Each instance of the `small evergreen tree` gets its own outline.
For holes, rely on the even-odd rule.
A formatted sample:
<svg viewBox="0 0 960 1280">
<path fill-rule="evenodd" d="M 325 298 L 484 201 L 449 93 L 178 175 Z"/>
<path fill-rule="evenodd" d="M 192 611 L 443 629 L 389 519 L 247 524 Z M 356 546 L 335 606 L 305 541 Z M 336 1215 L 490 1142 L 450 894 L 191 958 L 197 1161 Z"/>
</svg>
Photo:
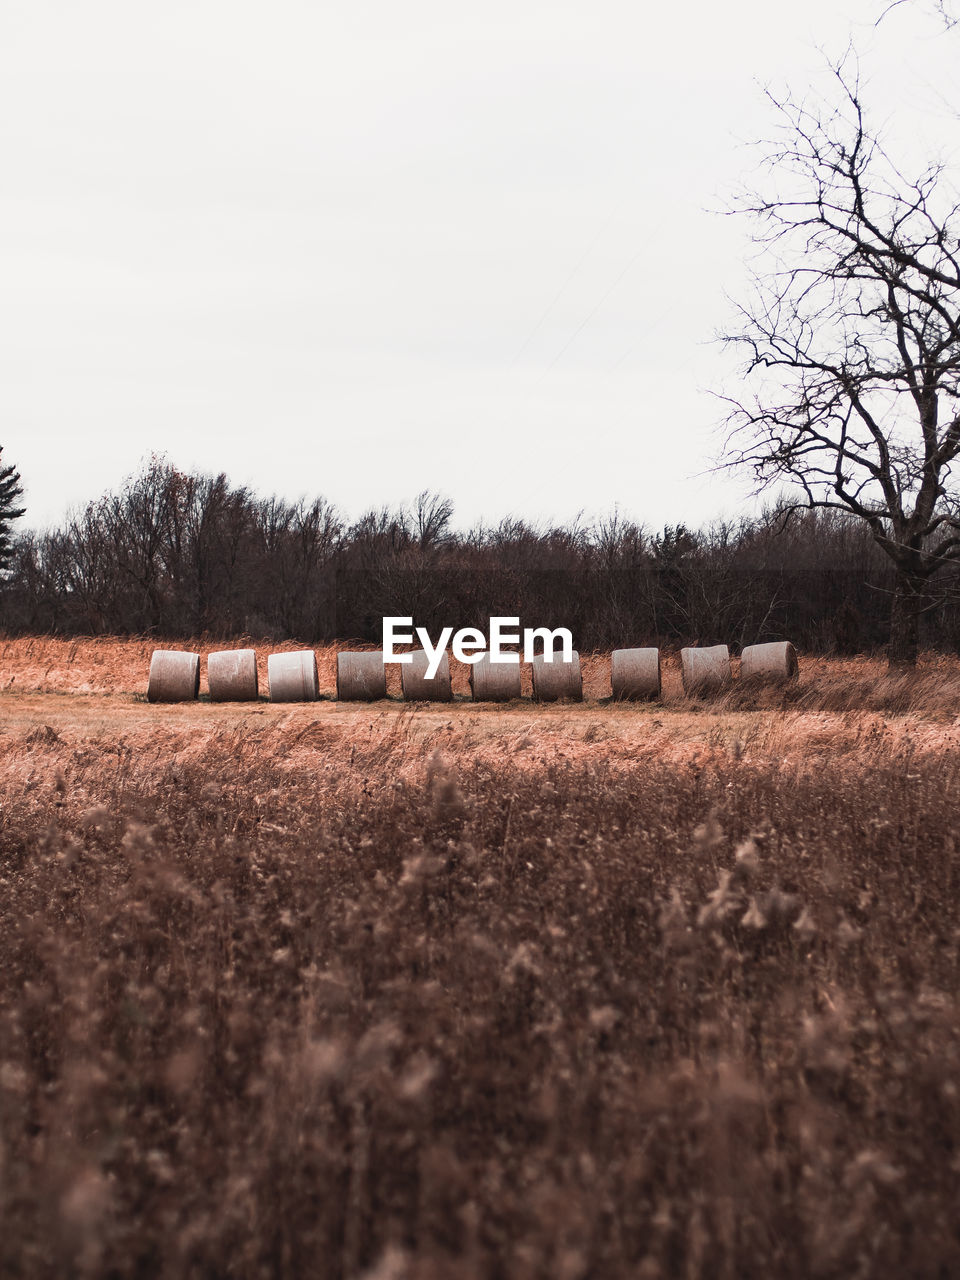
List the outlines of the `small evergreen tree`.
<svg viewBox="0 0 960 1280">
<path fill-rule="evenodd" d="M 17 507 L 17 502 L 24 495 L 20 480 L 20 476 L 14 466 L 0 466 L 0 570 L 6 565 L 10 558 L 12 547 L 10 532 L 11 523 L 25 514 L 25 508 Z M 0 456 L 4 448 L 0 446 Z"/>
</svg>

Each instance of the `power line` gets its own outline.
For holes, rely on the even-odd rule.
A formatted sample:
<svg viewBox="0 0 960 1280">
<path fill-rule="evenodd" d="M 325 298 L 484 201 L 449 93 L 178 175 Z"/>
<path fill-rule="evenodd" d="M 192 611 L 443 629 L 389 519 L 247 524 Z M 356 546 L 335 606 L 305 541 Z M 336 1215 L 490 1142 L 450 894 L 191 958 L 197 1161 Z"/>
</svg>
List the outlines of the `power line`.
<svg viewBox="0 0 960 1280">
<path fill-rule="evenodd" d="M 615 216 L 611 214 L 601 228 L 594 239 L 585 251 L 552 300 L 547 306 L 531 330 L 511 361 L 511 368 L 515 365 L 537 333 L 546 319 L 594 249 Z"/>
<path fill-rule="evenodd" d="M 603 306 L 606 301 L 642 254 L 643 249 L 639 249 L 631 258 L 591 311 L 585 318 L 554 358 L 542 375 L 540 380 L 549 373 L 587 325 Z"/>
</svg>

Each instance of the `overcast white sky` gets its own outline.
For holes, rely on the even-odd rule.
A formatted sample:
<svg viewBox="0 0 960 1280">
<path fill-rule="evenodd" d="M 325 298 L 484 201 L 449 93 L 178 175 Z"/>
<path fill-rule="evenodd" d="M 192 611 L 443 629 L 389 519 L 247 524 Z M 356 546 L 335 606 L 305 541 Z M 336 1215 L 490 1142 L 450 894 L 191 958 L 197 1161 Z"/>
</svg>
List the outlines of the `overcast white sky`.
<svg viewBox="0 0 960 1280">
<path fill-rule="evenodd" d="M 916 155 L 954 145 L 955 119 L 938 94 L 954 85 L 958 38 L 942 34 L 919 0 L 900 5 L 875 31 L 876 0 L 730 0 L 654 6 L 631 0 L 490 0 L 474 7 L 445 0 L 270 0 L 83 0 L 0 0 L 0 443 L 25 480 L 31 525 L 58 521 L 65 509 L 116 485 L 151 452 L 286 496 L 322 493 L 350 514 L 434 487 L 454 498 L 459 524 L 511 514 L 562 519 L 620 509 L 652 526 L 736 512 L 746 490 L 731 481 L 697 477 L 716 450 L 723 359 L 711 340 L 743 278 L 744 228 L 711 212 L 756 159 L 744 145 L 771 126 L 758 82 L 804 89 L 851 34 L 860 51 L 869 98 Z"/>
</svg>

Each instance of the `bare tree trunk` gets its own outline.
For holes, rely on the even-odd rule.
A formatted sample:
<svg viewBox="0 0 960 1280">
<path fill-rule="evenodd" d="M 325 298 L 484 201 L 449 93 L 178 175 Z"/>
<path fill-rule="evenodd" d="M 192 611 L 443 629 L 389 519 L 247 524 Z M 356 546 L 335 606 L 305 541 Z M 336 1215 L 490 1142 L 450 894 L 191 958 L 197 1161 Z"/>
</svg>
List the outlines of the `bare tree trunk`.
<svg viewBox="0 0 960 1280">
<path fill-rule="evenodd" d="M 920 617 L 925 605 L 926 585 L 925 578 L 903 571 L 898 571 L 892 606 L 888 663 L 891 668 L 915 667 L 918 661 Z"/>
</svg>

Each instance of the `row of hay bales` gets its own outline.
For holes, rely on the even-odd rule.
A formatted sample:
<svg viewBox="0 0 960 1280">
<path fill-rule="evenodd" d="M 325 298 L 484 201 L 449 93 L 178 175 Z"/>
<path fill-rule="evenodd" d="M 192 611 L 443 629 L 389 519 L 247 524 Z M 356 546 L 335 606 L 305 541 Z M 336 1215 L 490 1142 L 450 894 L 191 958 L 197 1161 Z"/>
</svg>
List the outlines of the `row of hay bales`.
<svg viewBox="0 0 960 1280">
<path fill-rule="evenodd" d="M 661 697 L 661 661 L 659 648 L 616 649 L 611 656 L 611 681 L 613 697 L 618 700 L 655 700 Z M 200 654 L 158 649 L 151 658 L 147 698 L 152 702 L 179 702 L 197 699 L 200 687 Z M 250 648 L 211 653 L 207 660 L 208 687 L 211 701 L 250 701 L 259 698 L 256 652 Z M 268 658 L 269 699 L 274 702 L 307 702 L 319 699 L 318 668 L 313 650 L 271 654 Z M 382 651 L 340 652 L 337 657 L 337 699 L 345 701 L 374 701 L 386 697 L 386 672 Z M 693 647 L 680 650 L 684 691 L 701 695 L 719 693 L 733 681 L 729 649 L 722 645 L 703 648 Z M 533 694 L 535 701 L 583 701 L 580 655 L 574 650 L 570 661 L 537 657 L 532 662 Z M 795 648 L 787 641 L 745 647 L 741 655 L 740 679 L 758 682 L 790 681 L 799 675 Z M 434 678 L 427 679 L 428 657 L 422 650 L 412 653 L 410 663 L 400 665 L 403 698 L 407 701 L 450 702 L 453 698 L 449 659 L 444 652 Z M 469 668 L 473 701 L 506 702 L 521 697 L 521 671 L 519 663 L 493 663 L 487 654 Z"/>
</svg>

